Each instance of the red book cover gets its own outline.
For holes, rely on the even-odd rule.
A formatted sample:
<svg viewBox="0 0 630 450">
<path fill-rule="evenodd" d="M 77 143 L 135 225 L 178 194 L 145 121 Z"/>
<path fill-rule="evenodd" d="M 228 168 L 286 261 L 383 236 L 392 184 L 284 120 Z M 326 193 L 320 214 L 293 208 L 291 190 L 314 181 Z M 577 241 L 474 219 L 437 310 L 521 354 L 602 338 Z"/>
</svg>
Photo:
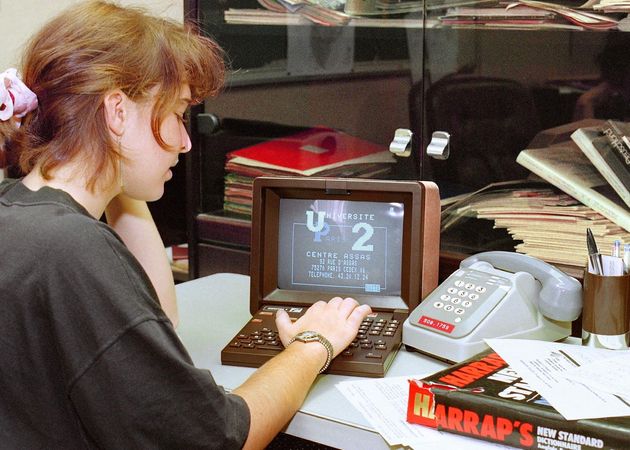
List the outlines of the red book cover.
<svg viewBox="0 0 630 450">
<path fill-rule="evenodd" d="M 228 165 L 240 165 L 265 168 L 309 176 L 329 169 L 350 164 L 369 163 L 393 163 L 394 159 L 387 147 L 364 140 L 330 128 L 317 127 L 292 135 L 275 139 L 228 153 Z"/>
<path fill-rule="evenodd" d="M 564 450 L 618 450 L 630 448 L 630 416 L 598 419 L 565 420 L 540 394 L 534 390 L 496 353 L 489 350 L 468 360 L 445 369 L 421 380 L 410 380 L 407 416 L 407 421 L 435 428 L 445 431 L 525 449 Z"/>
</svg>

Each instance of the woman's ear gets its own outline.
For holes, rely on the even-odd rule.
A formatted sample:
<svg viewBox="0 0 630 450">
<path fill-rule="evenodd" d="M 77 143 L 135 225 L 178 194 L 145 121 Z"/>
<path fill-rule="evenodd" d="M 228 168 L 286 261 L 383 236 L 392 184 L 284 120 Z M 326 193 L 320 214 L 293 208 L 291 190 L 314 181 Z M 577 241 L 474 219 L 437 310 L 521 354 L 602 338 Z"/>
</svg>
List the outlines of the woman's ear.
<svg viewBox="0 0 630 450">
<path fill-rule="evenodd" d="M 112 91 L 105 95 L 104 102 L 104 111 L 107 124 L 110 131 L 117 136 L 121 136 L 125 128 L 125 121 L 127 115 L 126 110 L 129 99 L 123 92 L 117 89 Z"/>
</svg>

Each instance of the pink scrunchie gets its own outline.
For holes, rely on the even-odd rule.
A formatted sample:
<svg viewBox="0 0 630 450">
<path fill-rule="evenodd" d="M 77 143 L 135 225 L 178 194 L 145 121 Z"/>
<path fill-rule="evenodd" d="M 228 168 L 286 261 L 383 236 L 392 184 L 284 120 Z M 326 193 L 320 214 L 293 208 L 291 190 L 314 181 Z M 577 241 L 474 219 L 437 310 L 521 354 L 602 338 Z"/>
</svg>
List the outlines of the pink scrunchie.
<svg viewBox="0 0 630 450">
<path fill-rule="evenodd" d="M 37 96 L 19 79 L 15 68 L 10 68 L 0 74 L 0 121 L 5 121 L 10 119 L 14 116 L 18 118 L 21 118 L 31 111 L 37 108 L 38 104 Z"/>
</svg>

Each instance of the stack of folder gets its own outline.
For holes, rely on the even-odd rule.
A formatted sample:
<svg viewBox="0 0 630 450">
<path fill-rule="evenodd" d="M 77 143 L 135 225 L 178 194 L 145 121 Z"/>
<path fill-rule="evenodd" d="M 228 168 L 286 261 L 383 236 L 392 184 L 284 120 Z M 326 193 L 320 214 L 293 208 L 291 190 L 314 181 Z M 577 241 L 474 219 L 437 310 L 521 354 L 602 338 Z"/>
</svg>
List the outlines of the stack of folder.
<svg viewBox="0 0 630 450">
<path fill-rule="evenodd" d="M 388 174 L 395 160 L 386 146 L 373 143 L 327 127 L 314 127 L 289 136 L 273 139 L 228 153 L 225 166 L 224 211 L 231 212 L 247 216 L 251 215 L 252 193 L 252 185 L 255 177 L 267 175 L 353 177 L 378 177 Z"/>
</svg>

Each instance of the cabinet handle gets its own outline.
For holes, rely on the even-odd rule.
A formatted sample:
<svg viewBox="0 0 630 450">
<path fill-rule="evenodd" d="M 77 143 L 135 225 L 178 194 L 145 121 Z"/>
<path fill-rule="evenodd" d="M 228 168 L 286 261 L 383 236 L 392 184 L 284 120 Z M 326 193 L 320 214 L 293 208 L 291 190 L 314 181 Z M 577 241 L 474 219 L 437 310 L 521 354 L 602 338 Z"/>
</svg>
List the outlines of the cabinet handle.
<svg viewBox="0 0 630 450">
<path fill-rule="evenodd" d="M 390 144 L 389 148 L 390 152 L 397 156 L 406 157 L 410 156 L 412 148 L 412 138 L 413 134 L 410 130 L 402 128 L 398 128 L 395 132 L 394 138 Z"/>
<path fill-rule="evenodd" d="M 427 147 L 427 154 L 435 159 L 439 159 L 443 160 L 448 159 L 450 152 L 450 135 L 448 132 L 440 131 L 435 131 L 432 135 L 431 141 Z"/>
</svg>

